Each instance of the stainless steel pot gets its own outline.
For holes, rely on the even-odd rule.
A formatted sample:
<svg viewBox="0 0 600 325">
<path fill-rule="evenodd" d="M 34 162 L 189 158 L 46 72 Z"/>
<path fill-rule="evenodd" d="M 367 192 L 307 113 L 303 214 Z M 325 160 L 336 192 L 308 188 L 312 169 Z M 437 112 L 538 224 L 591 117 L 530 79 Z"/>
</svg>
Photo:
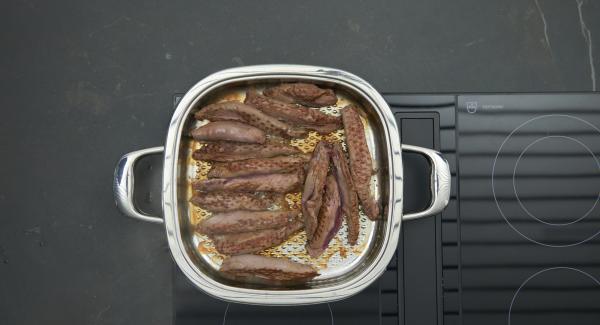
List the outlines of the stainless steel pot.
<svg viewBox="0 0 600 325">
<path fill-rule="evenodd" d="M 380 94 L 364 80 L 347 72 L 330 68 L 296 65 L 263 65 L 229 69 L 212 74 L 199 82 L 188 91 L 179 103 L 170 123 L 165 146 L 136 151 L 122 156 L 116 168 L 114 178 L 114 190 L 117 207 L 127 216 L 149 222 L 164 224 L 168 242 L 172 255 L 179 268 L 195 286 L 214 297 L 231 302 L 267 305 L 293 305 L 323 303 L 343 299 L 358 293 L 374 281 L 384 272 L 396 249 L 402 221 L 439 214 L 448 203 L 450 188 L 450 174 L 448 164 L 439 152 L 424 148 L 401 144 L 398 128 L 391 110 Z M 190 159 L 194 142 L 185 136 L 186 131 L 195 123 L 192 113 L 203 105 L 229 90 L 234 93 L 247 86 L 284 81 L 288 82 L 301 81 L 310 82 L 336 89 L 342 100 L 359 104 L 364 109 L 367 138 L 378 171 L 372 186 L 373 194 L 383 202 L 383 220 L 367 223 L 361 235 L 362 247 L 349 258 L 326 263 L 321 269 L 321 275 L 303 286 L 287 287 L 273 287 L 231 282 L 218 274 L 218 261 L 197 249 L 198 239 L 191 226 L 193 208 L 188 202 L 191 191 L 190 184 L 198 168 Z M 133 203 L 134 180 L 133 169 L 137 159 L 149 154 L 164 154 L 164 162 L 162 192 L 163 217 L 146 215 L 137 210 Z M 403 214 L 403 174 L 402 151 L 411 151 L 425 155 L 431 165 L 431 204 L 426 210 L 412 214 Z"/>
</svg>

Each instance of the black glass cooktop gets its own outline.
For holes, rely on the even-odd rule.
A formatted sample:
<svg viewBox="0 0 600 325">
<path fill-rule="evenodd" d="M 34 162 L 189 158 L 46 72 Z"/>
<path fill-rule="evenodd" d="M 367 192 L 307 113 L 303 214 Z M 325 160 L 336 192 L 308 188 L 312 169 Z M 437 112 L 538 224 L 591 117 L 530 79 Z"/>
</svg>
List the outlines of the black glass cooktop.
<svg viewBox="0 0 600 325">
<path fill-rule="evenodd" d="M 598 203 L 600 190 L 600 95 L 558 94 L 554 95 L 527 95 L 511 96 L 499 95 L 458 97 L 458 128 L 460 208 L 461 299 L 463 324 L 600 324 L 600 207 Z"/>
<path fill-rule="evenodd" d="M 600 164 L 600 94 L 507 94 L 503 95 L 386 95 L 399 124 L 403 143 L 433 148 L 442 152 L 450 164 L 452 176 L 451 201 L 442 215 L 404 223 L 397 255 L 380 280 L 363 292 L 347 300 L 323 305 L 296 307 L 261 307 L 230 304 L 208 297 L 193 288 L 174 266 L 174 324 L 185 324 L 491 324 L 600 324 L 600 318 Z M 425 159 L 415 154 L 405 154 L 405 205 L 407 212 L 424 209 L 428 201 L 428 166 Z"/>
</svg>

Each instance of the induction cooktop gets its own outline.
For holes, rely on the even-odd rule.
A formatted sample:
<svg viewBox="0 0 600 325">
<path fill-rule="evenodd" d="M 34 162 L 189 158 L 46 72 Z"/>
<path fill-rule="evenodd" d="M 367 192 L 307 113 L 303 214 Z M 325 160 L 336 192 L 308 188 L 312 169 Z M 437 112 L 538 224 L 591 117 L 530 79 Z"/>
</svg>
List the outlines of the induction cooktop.
<svg viewBox="0 0 600 325">
<path fill-rule="evenodd" d="M 230 304 L 207 296 L 193 288 L 174 266 L 174 324 L 440 324 L 530 324 L 600 324 L 600 152 L 600 94 L 582 93 L 551 94 L 385 95 L 400 127 L 403 143 L 432 148 L 441 151 L 450 164 L 452 176 L 451 201 L 442 215 L 404 223 L 397 254 L 380 280 L 361 293 L 347 300 L 323 305 L 292 307 L 264 307 Z M 429 167 L 425 158 L 415 154 L 405 154 L 405 211 L 421 211 L 429 202 L 427 178 Z"/>
</svg>

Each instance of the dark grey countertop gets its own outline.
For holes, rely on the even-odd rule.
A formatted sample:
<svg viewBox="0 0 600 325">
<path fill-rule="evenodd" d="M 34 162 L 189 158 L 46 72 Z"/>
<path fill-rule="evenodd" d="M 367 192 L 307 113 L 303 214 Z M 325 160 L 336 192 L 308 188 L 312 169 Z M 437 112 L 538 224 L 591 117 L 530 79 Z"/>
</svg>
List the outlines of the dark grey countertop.
<svg viewBox="0 0 600 325">
<path fill-rule="evenodd" d="M 1 188 L 0 195 L 0 314 L 5 324 L 168 324 L 171 320 L 171 262 L 162 227 L 126 219 L 114 207 L 111 184 L 114 165 L 122 153 L 162 144 L 172 111 L 173 94 L 180 93 L 208 74 L 232 66 L 271 63 L 293 63 L 329 66 L 348 70 L 368 80 L 384 93 L 591 91 L 600 77 L 600 1 L 553 0 L 525 1 L 366 1 L 320 2 L 298 1 L 286 8 L 281 1 L 246 2 L 220 1 L 43 1 L 26 0 L 4 2 L 0 22 L 3 53 L 0 59 L 3 117 L 0 121 Z"/>
</svg>

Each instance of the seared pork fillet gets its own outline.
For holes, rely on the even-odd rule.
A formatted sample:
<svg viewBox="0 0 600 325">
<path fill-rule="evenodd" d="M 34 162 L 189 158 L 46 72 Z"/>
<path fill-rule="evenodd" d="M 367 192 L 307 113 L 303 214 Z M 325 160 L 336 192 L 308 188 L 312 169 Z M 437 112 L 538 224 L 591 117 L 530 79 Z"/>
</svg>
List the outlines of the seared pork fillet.
<svg viewBox="0 0 600 325">
<path fill-rule="evenodd" d="M 332 174 L 328 174 L 326 182 L 325 195 L 324 194 L 323 204 L 319 213 L 319 223 L 311 240 L 309 241 L 307 249 L 310 256 L 314 258 L 320 256 L 327 247 L 340 228 L 342 223 L 342 219 L 340 195 L 336 179 Z"/>
<path fill-rule="evenodd" d="M 303 83 L 284 83 L 276 86 L 268 88 L 263 92 L 265 96 L 267 96 L 283 102 L 299 104 L 312 107 L 318 107 L 331 106 L 337 104 L 337 98 L 333 90 L 321 88 L 313 84 Z"/>
<path fill-rule="evenodd" d="M 359 221 L 358 200 L 352 179 L 347 160 L 340 144 L 336 143 L 332 145 L 332 155 L 331 159 L 333 163 L 333 173 L 336 179 L 339 189 L 341 201 L 341 206 L 348 228 L 347 240 L 350 245 L 355 245 L 358 238 L 359 230 Z"/>
<path fill-rule="evenodd" d="M 302 195 L 302 210 L 305 226 L 305 230 L 307 235 L 307 239 L 311 239 L 318 223 L 318 215 L 321 207 L 326 177 L 329 165 L 330 149 L 329 144 L 325 141 L 320 141 L 314 149 L 311 160 L 309 162 Z"/>
<path fill-rule="evenodd" d="M 303 225 L 301 221 L 295 221 L 283 227 L 280 228 L 230 234 L 220 234 L 211 236 L 216 249 L 222 254 L 229 255 L 236 255 L 257 252 L 280 244 L 289 238 L 293 234 L 302 229 Z"/>
<path fill-rule="evenodd" d="M 195 205 L 212 212 L 223 212 L 243 209 L 253 211 L 262 211 L 277 205 L 282 208 L 288 207 L 284 194 L 276 193 L 256 193 L 234 192 L 211 192 L 209 193 L 199 193 L 192 197 L 191 202 Z"/>
<path fill-rule="evenodd" d="M 235 121 L 247 123 L 268 133 L 286 137 L 296 138 L 306 135 L 306 130 L 295 127 L 266 114 L 252 106 L 236 101 L 227 101 L 206 106 L 202 108 L 195 114 L 195 118 L 200 120 L 207 119 L 213 121 Z"/>
<path fill-rule="evenodd" d="M 208 174 L 208 178 L 225 178 L 251 175 L 277 173 L 287 173 L 300 170 L 308 160 L 306 155 L 300 155 L 296 156 L 283 156 L 268 158 L 251 159 L 239 161 L 223 163 L 214 163 Z"/>
<path fill-rule="evenodd" d="M 253 106 L 260 110 L 264 113 L 286 122 L 307 127 L 314 125 L 336 124 L 341 126 L 341 119 L 338 117 L 324 113 L 318 110 L 279 101 L 260 94 L 255 90 L 251 89 L 246 93 L 245 103 Z"/>
<path fill-rule="evenodd" d="M 268 142 L 264 144 L 238 144 L 223 142 L 219 143 L 210 143 L 206 144 L 201 148 L 192 153 L 195 160 L 215 161 L 221 162 L 236 161 L 255 158 L 265 158 L 286 155 L 300 154 L 302 152 L 298 149 L 290 145 L 277 142 Z"/>
<path fill-rule="evenodd" d="M 301 211 L 295 210 L 265 211 L 254 211 L 238 210 L 229 212 L 215 214 L 211 217 L 202 221 L 197 228 L 197 232 L 209 235 L 248 232 L 260 230 L 281 228 L 289 225 L 297 220 Z"/>
<path fill-rule="evenodd" d="M 277 282 L 302 282 L 307 281 L 317 276 L 318 272 L 311 266 L 295 262 L 285 258 L 277 258 L 255 255 L 239 255 L 225 258 L 219 270 L 229 277 L 238 280 L 261 283 L 274 281 Z"/>
<path fill-rule="evenodd" d="M 265 143 L 266 139 L 265 133 L 261 130 L 255 127 L 242 123 L 234 121 L 219 121 L 215 122 L 212 122 L 202 126 L 192 131 L 192 137 L 197 140 L 202 141 L 230 141 L 248 143 L 256 143 L 261 144 Z"/>
<path fill-rule="evenodd" d="M 353 183 L 361 203 L 364 213 L 372 220 L 376 220 L 379 216 L 379 209 L 378 204 L 373 197 L 370 190 L 371 178 L 373 171 L 373 166 L 370 152 L 366 140 L 364 127 L 360 117 L 354 106 L 350 105 L 342 109 L 342 117 L 344 125 L 346 141 L 348 147 L 349 157 Z"/>
<path fill-rule="evenodd" d="M 299 173 L 277 174 L 253 175 L 249 176 L 230 178 L 216 178 L 200 180 L 193 183 L 193 189 L 202 192 L 226 191 L 239 192 L 273 192 L 284 193 L 295 192 L 299 190 L 303 181 L 303 172 L 297 172 Z"/>
</svg>

